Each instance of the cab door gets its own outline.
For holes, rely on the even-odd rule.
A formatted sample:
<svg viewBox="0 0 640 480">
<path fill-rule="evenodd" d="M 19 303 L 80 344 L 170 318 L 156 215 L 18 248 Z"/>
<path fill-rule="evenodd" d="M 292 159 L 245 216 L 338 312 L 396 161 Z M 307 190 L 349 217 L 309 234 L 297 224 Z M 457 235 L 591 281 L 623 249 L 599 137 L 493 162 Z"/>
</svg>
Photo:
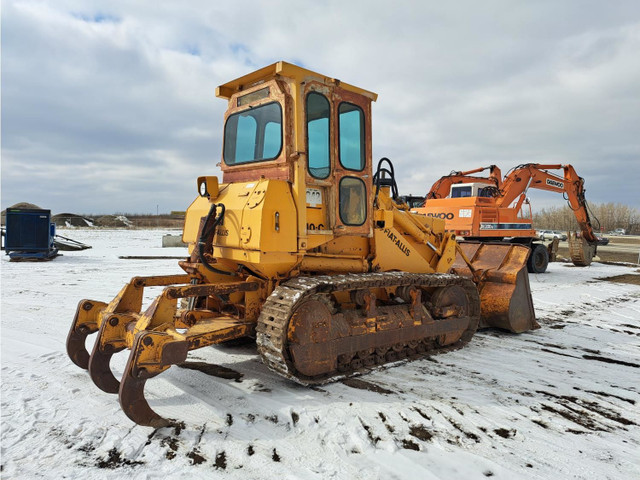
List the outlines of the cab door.
<svg viewBox="0 0 640 480">
<path fill-rule="evenodd" d="M 370 118 L 371 103 L 369 99 L 343 89 L 336 87 L 333 94 L 335 135 L 336 144 L 334 178 L 336 189 L 336 197 L 335 208 L 336 224 L 335 231 L 336 235 L 372 236 L 372 196 L 371 125 Z"/>
<path fill-rule="evenodd" d="M 332 127 L 333 123 L 332 117 L 331 92 L 330 87 L 316 81 L 307 83 L 305 90 L 305 121 L 307 152 L 306 199 L 307 235 L 323 236 L 332 235 L 335 224 L 335 220 L 332 215 L 332 210 L 328 207 L 333 204 L 334 193 L 333 176 L 334 172 L 332 159 L 334 147 Z M 312 245 L 317 242 L 310 241 Z M 319 238 L 318 242 L 323 242 Z"/>
<path fill-rule="evenodd" d="M 371 207 L 372 203 L 370 99 L 338 87 L 312 81 L 305 85 L 305 120 L 307 151 L 306 200 L 307 218 L 307 235 L 346 235 L 372 236 Z"/>
</svg>

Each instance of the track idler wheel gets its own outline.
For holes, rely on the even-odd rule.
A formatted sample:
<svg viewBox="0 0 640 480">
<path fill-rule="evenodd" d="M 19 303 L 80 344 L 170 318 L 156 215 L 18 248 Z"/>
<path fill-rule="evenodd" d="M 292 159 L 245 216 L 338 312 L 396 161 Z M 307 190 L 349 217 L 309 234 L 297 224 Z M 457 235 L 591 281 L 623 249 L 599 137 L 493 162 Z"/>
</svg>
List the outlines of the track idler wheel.
<svg viewBox="0 0 640 480">
<path fill-rule="evenodd" d="M 87 336 L 98 331 L 99 326 L 97 318 L 99 313 L 108 305 L 103 302 L 94 301 L 85 299 L 79 302 L 75 316 L 69 331 L 66 343 L 66 347 L 68 355 L 75 365 L 84 369 L 88 369 L 89 365 L 90 356 L 86 348 L 85 343 Z"/>
<path fill-rule="evenodd" d="M 336 371 L 338 367 L 337 355 L 334 343 L 329 342 L 332 322 L 332 308 L 328 300 L 319 294 L 303 301 L 295 307 L 289 323 L 288 332 L 289 347 L 295 369 L 304 376 L 311 377 L 332 373 Z"/>
<path fill-rule="evenodd" d="M 438 288 L 431 297 L 431 304 L 436 317 L 445 318 L 453 316 L 468 317 L 471 310 L 469 304 L 469 300 L 463 287 L 456 285 L 449 286 Z M 453 344 L 459 340 L 467 329 L 465 328 L 439 336 L 436 340 L 439 346 L 444 346 Z"/>
<path fill-rule="evenodd" d="M 157 428 L 164 427 L 174 424 L 175 420 L 163 418 L 150 407 L 144 396 L 144 388 L 147 380 L 168 369 L 172 364 L 181 363 L 186 360 L 189 347 L 186 341 L 175 340 L 168 335 L 161 332 L 153 332 L 145 331 L 137 334 L 119 387 L 119 401 L 122 409 L 129 419 L 140 425 Z"/>
</svg>

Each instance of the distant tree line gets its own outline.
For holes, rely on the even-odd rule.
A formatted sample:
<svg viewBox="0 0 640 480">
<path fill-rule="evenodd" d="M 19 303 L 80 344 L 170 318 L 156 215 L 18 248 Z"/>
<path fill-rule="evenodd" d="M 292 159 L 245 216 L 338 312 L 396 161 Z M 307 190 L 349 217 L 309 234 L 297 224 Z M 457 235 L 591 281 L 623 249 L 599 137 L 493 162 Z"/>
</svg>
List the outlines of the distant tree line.
<svg viewBox="0 0 640 480">
<path fill-rule="evenodd" d="M 588 203 L 590 217 L 593 228 L 597 231 L 609 232 L 620 228 L 625 229 L 627 234 L 640 234 L 640 210 L 629 206 L 618 203 L 612 203 L 594 204 Z M 533 223 L 536 229 L 554 229 L 552 230 L 574 231 L 578 229 L 578 225 L 576 219 L 575 214 L 567 204 L 563 207 L 552 207 L 545 209 L 533 214 Z"/>
</svg>

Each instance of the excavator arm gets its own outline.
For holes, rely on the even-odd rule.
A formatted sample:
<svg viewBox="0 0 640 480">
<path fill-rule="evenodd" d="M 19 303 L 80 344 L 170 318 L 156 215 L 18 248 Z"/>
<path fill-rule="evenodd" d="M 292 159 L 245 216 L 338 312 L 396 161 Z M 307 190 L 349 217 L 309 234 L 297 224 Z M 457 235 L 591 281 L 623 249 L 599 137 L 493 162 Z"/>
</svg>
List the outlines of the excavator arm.
<svg viewBox="0 0 640 480">
<path fill-rule="evenodd" d="M 581 231 L 581 236 L 571 232 L 568 237 L 569 249 L 569 254 L 574 265 L 581 266 L 586 266 L 590 265 L 597 248 L 597 240 L 589 216 L 585 196 L 584 179 L 579 176 L 571 165 L 552 164 L 548 165 L 542 164 L 526 164 L 515 168 L 506 176 L 503 185 L 501 195 L 497 200 L 498 207 L 508 207 L 518 196 L 522 197 L 529 188 L 533 188 L 561 193 L 564 195 L 576 217 Z M 562 177 L 547 170 L 563 170 Z"/>
<path fill-rule="evenodd" d="M 564 194 L 577 220 L 584 239 L 591 244 L 597 243 L 587 208 L 584 186 L 584 179 L 578 175 L 572 165 L 550 164 L 525 164 L 514 169 L 506 176 L 502 185 L 502 195 L 497 200 L 497 207 L 507 207 L 517 198 L 525 194 L 528 189 L 532 188 L 560 193 Z M 562 177 L 546 170 L 563 170 L 564 173 Z"/>
<path fill-rule="evenodd" d="M 500 190 L 502 182 L 500 169 L 495 165 L 491 165 L 487 167 L 482 167 L 463 172 L 459 171 L 453 171 L 448 175 L 442 177 L 433 184 L 425 199 L 444 198 L 448 196 L 450 192 L 451 185 L 462 183 L 476 182 L 481 183 L 485 183 L 489 185 L 493 185 Z M 479 177 L 471 176 L 472 174 L 481 172 L 489 169 L 489 177 Z"/>
</svg>

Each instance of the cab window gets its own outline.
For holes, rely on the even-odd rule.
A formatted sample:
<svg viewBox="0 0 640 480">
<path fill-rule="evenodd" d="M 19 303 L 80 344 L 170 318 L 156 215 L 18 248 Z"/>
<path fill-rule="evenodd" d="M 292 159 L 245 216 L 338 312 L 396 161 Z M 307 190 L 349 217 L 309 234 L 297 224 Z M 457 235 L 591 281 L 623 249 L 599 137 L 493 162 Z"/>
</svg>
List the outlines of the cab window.
<svg viewBox="0 0 640 480">
<path fill-rule="evenodd" d="M 455 186 L 451 188 L 451 198 L 456 198 L 471 197 L 472 191 L 472 187 L 470 186 L 461 186 L 459 187 Z"/>
<path fill-rule="evenodd" d="M 479 188 L 478 196 L 481 197 L 493 197 L 494 188 L 490 187 L 484 187 L 480 189 Z"/>
<path fill-rule="evenodd" d="M 339 185 L 339 195 L 340 199 L 339 206 L 339 210 L 340 218 L 343 224 L 353 226 L 359 226 L 365 223 L 367 212 L 367 206 L 366 188 L 364 183 L 360 178 L 347 176 L 341 179 Z"/>
<path fill-rule="evenodd" d="M 282 149 L 282 110 L 279 103 L 274 102 L 249 109 L 229 116 L 225 125 L 223 157 L 226 165 L 232 165 L 277 159 Z"/>
<path fill-rule="evenodd" d="M 323 179 L 328 177 L 330 173 L 330 127 L 329 123 L 330 113 L 330 105 L 328 99 L 322 94 L 316 92 L 312 92 L 308 94 L 306 101 L 306 114 L 308 157 L 308 168 L 310 175 L 316 178 Z"/>
<path fill-rule="evenodd" d="M 364 169 L 365 165 L 365 146 L 364 123 L 364 114 L 361 108 L 351 103 L 344 102 L 339 105 L 339 157 L 341 165 L 346 169 L 360 171 Z"/>
</svg>

